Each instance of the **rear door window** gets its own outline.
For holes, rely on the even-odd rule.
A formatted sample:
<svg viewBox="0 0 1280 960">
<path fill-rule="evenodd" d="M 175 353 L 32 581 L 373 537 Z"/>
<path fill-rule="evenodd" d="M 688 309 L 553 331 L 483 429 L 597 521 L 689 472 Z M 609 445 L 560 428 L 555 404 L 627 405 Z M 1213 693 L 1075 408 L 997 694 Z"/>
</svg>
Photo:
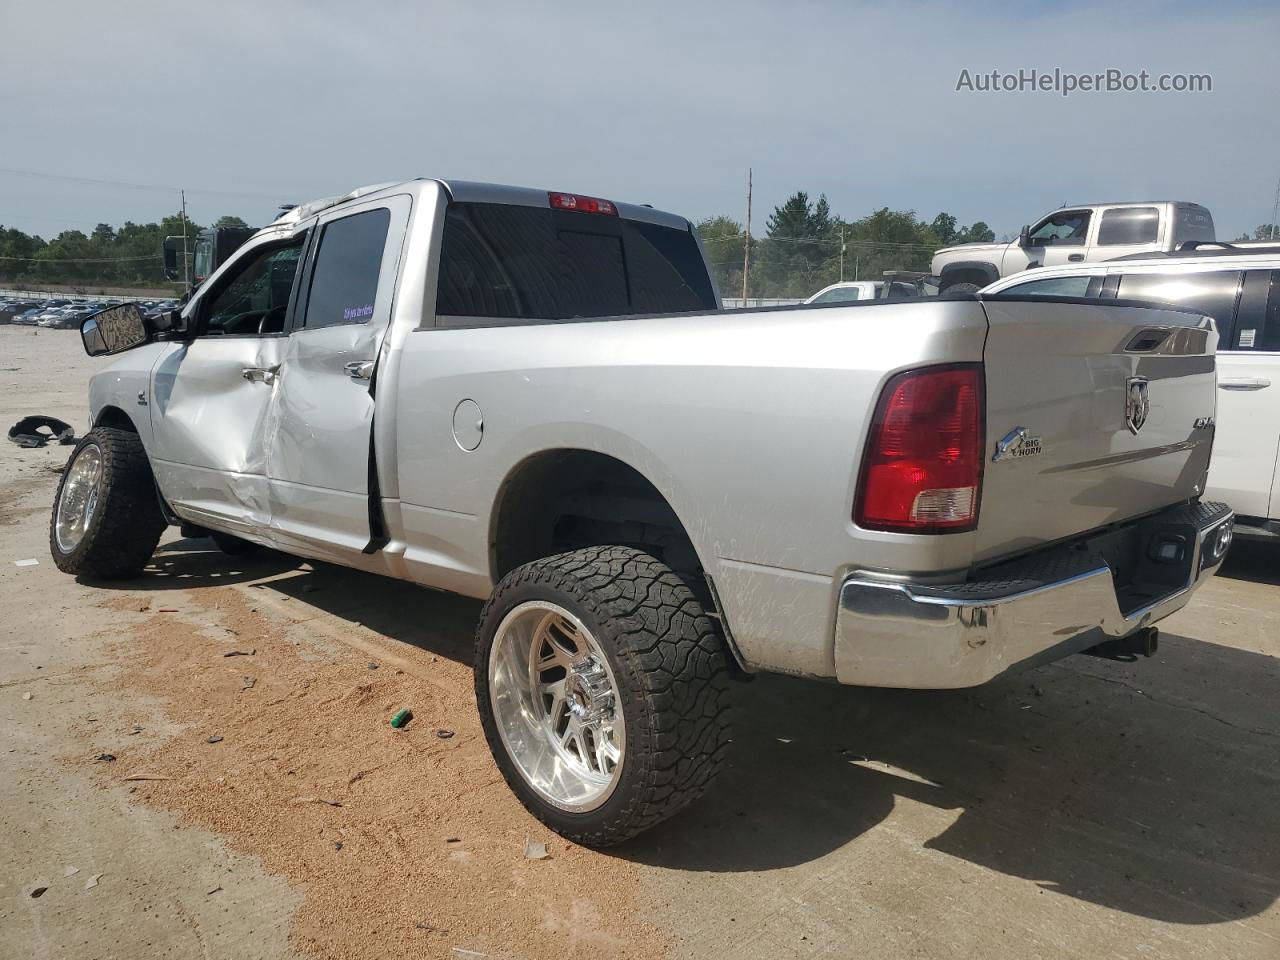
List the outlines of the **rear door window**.
<svg viewBox="0 0 1280 960">
<path fill-rule="evenodd" d="M 1241 271 L 1208 271 L 1173 273 L 1142 273 L 1128 274 L 1121 277 L 1117 294 L 1118 299 L 1151 301 L 1170 304 L 1211 316 L 1218 326 L 1220 345 L 1233 343 L 1233 322 L 1241 284 Z"/>
<path fill-rule="evenodd" d="M 1134 208 L 1117 208 L 1106 210 L 1101 217 L 1096 244 L 1101 245 L 1127 245 L 1156 243 L 1159 226 L 1159 210 L 1155 207 L 1136 207 Z"/>
<path fill-rule="evenodd" d="M 1007 288 L 1002 293 L 1023 296 L 1043 296 L 1085 298 L 1098 296 L 1102 286 L 1102 276 L 1079 275 L 1074 276 L 1046 278 L 1031 281 Z"/>
<path fill-rule="evenodd" d="M 698 244 L 690 231 L 605 215 L 508 204 L 457 202 L 447 207 L 436 307 L 442 324 L 450 325 L 450 317 L 489 320 L 552 320 L 714 310 L 718 305 Z"/>
<path fill-rule="evenodd" d="M 374 304 L 390 220 L 390 211 L 384 207 L 333 220 L 324 226 L 320 235 L 310 285 L 310 290 L 301 324 L 307 330 L 339 325 L 368 322 L 374 311 Z"/>
<path fill-rule="evenodd" d="M 1252 270 L 1246 272 L 1236 322 L 1234 336 L 1230 342 L 1223 340 L 1219 349 L 1252 352 L 1280 352 L 1280 270 Z"/>
</svg>

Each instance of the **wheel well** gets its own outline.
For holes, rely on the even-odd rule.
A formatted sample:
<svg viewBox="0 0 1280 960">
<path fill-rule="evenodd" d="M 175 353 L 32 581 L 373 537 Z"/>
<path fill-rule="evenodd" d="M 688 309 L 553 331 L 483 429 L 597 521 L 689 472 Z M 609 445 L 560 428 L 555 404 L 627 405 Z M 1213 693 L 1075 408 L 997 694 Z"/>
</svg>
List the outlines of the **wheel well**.
<svg viewBox="0 0 1280 960">
<path fill-rule="evenodd" d="M 632 467 L 608 455 L 584 450 L 558 450 L 541 453 L 523 462 L 511 473 L 500 492 L 491 530 L 491 561 L 495 582 L 520 565 L 547 556 L 591 546 L 620 545 L 642 549 L 663 561 L 685 580 L 699 597 L 705 596 L 708 590 L 700 561 L 688 535 L 671 506 L 653 484 Z"/>
<path fill-rule="evenodd" d="M 138 430 L 128 415 L 118 407 L 108 406 L 100 412 L 94 424 L 95 427 L 110 427 L 128 431 L 137 434 Z"/>
</svg>

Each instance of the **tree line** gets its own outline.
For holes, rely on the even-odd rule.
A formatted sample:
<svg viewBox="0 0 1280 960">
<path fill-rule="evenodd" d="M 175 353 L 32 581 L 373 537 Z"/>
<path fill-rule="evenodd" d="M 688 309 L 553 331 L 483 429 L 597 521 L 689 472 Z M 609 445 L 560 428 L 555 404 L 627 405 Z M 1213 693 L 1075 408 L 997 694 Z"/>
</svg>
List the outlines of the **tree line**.
<svg viewBox="0 0 1280 960">
<path fill-rule="evenodd" d="M 184 220 L 179 212 L 156 223 L 137 223 L 127 220 L 120 228 L 101 222 L 88 234 L 78 230 L 63 231 L 50 241 L 0 224 L 0 287 L 39 287 L 46 284 L 90 288 L 96 287 L 151 288 L 170 286 L 163 273 L 162 242 L 166 236 L 184 236 Z M 189 246 L 204 227 L 186 219 L 185 230 Z M 223 216 L 213 226 L 246 226 L 239 217 Z"/>
<path fill-rule="evenodd" d="M 876 279 L 886 270 L 927 270 L 933 252 L 940 247 L 963 242 L 993 241 L 996 235 L 981 220 L 963 228 L 945 211 L 926 222 L 910 210 L 879 209 L 858 220 L 847 220 L 833 213 L 825 195 L 813 201 L 806 192 L 797 191 L 767 217 L 764 237 L 751 237 L 750 297 L 804 297 L 839 279 Z M 176 213 L 156 223 L 99 224 L 89 233 L 67 229 L 48 241 L 14 228 L 0 227 L 0 286 L 69 285 L 75 287 L 162 287 L 168 284 L 163 274 L 161 248 L 164 237 L 184 235 L 183 217 Z M 697 225 L 723 297 L 741 296 L 745 233 L 742 223 L 726 215 L 704 219 Z M 204 227 L 188 220 L 184 226 L 189 245 Z M 238 217 L 223 216 L 213 226 L 245 226 Z"/>
<path fill-rule="evenodd" d="M 879 279 L 886 270 L 928 271 L 933 252 L 941 247 L 966 242 L 994 242 L 995 233 L 981 220 L 963 228 L 951 214 L 941 212 L 931 221 L 921 220 L 912 210 L 894 211 L 883 207 L 858 220 L 846 220 L 834 214 L 824 194 L 815 203 L 805 191 L 797 191 L 767 217 L 764 237 L 751 237 L 748 296 L 770 298 L 805 297 L 838 280 Z M 723 297 L 740 297 L 743 287 L 744 248 L 747 240 L 742 223 L 728 216 L 714 216 L 701 221 L 697 226 Z"/>
</svg>

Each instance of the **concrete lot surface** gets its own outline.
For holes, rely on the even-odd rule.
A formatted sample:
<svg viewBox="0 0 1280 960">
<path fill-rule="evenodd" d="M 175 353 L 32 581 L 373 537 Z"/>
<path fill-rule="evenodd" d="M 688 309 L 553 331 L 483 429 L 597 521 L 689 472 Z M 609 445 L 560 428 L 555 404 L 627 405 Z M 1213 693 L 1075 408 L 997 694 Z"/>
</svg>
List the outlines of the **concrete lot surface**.
<svg viewBox="0 0 1280 960">
<path fill-rule="evenodd" d="M 1237 543 L 1222 575 L 1165 625 L 1157 657 L 1133 664 L 1078 657 L 976 690 L 936 693 L 859 690 L 765 676 L 741 687 L 733 762 L 712 793 L 683 816 L 607 854 L 570 847 L 523 812 L 501 783 L 475 720 L 469 660 L 477 603 L 268 552 L 238 560 L 170 531 L 145 576 L 123 584 L 80 584 L 53 567 L 46 544 L 49 506 L 68 447 L 25 450 L 0 442 L 0 958 L 570 957 L 1255 958 L 1280 958 L 1280 552 Z M 0 427 L 30 413 L 51 413 L 85 429 L 86 379 L 100 363 L 83 357 L 75 333 L 0 327 Z M 413 708 L 416 719 L 400 733 L 385 721 L 401 705 Z M 526 841 L 547 843 L 549 859 L 526 859 Z"/>
</svg>

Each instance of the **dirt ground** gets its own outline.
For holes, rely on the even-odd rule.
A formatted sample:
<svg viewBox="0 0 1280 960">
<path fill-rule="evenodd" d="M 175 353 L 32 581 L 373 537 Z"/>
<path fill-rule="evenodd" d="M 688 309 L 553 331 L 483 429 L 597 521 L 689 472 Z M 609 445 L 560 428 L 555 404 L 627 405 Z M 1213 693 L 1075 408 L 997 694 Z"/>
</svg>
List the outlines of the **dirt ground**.
<svg viewBox="0 0 1280 960">
<path fill-rule="evenodd" d="M 734 758 L 713 792 L 685 815 L 619 849 L 599 854 L 568 845 L 528 816 L 505 789 L 482 741 L 471 692 L 470 647 L 477 603 L 275 553 L 235 560 L 171 530 L 146 575 L 132 582 L 92 587 L 60 574 L 47 557 L 47 515 L 66 447 L 31 451 L 1 443 L 0 464 L 0 958 L 565 957 L 1276 958 L 1280 944 L 1280 552 L 1237 543 L 1224 573 L 1164 627 L 1159 656 L 1133 665 L 1078 657 L 976 690 L 940 693 L 868 691 L 765 676 L 741 687 Z M 83 357 L 74 333 L 0 326 L 0 427 L 28 413 L 52 413 L 84 429 L 86 380 L 98 362 Z M 415 719 L 397 732 L 386 721 L 403 706 Z M 549 859 L 526 859 L 528 841 L 547 844 Z"/>
</svg>

